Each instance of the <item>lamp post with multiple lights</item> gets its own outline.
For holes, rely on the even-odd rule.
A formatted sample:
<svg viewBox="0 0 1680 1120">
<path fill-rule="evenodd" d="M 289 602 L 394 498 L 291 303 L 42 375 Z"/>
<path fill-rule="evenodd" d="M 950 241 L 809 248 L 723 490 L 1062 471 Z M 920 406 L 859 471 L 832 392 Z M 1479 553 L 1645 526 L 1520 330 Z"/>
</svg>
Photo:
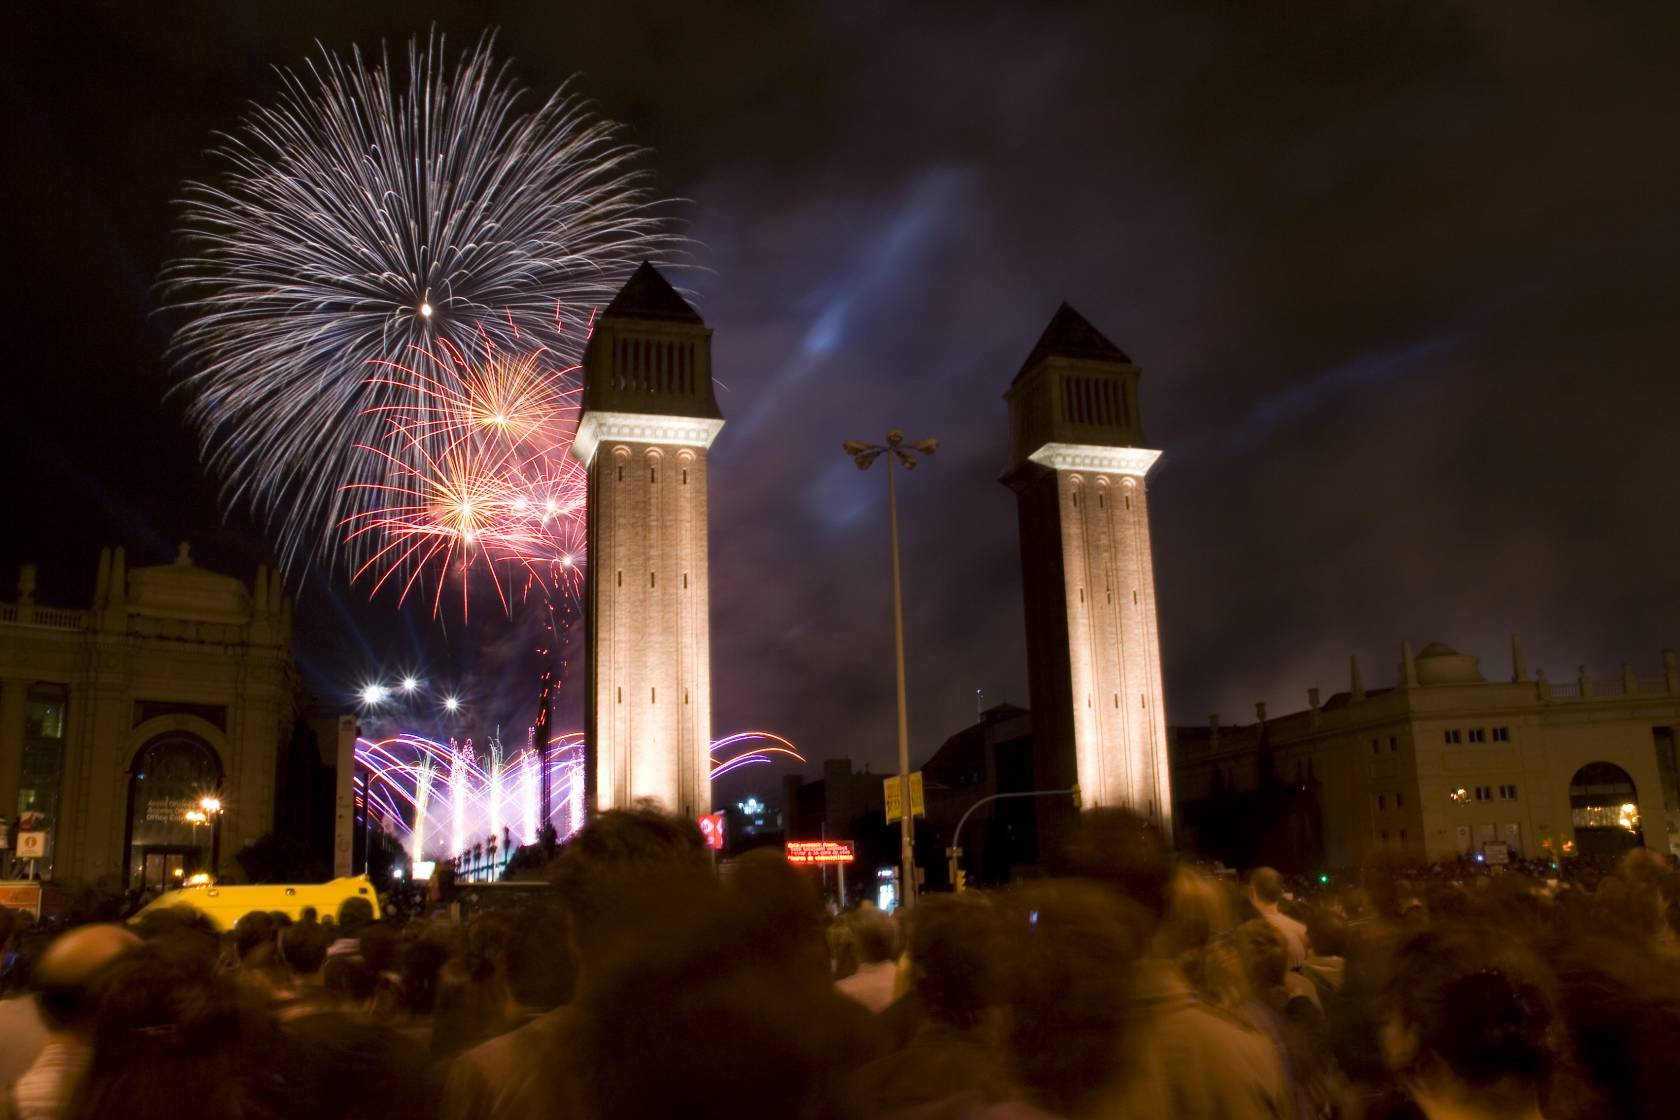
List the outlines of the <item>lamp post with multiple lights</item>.
<svg viewBox="0 0 1680 1120">
<path fill-rule="evenodd" d="M 218 836 L 215 830 L 214 818 L 219 817 L 223 811 L 223 804 L 219 797 L 214 795 L 206 795 L 199 800 L 196 807 L 185 812 L 182 819 L 192 827 L 193 848 L 198 849 L 197 832 L 200 825 L 212 827 L 210 863 L 209 871 L 213 877 L 218 872 Z"/>
<path fill-rule="evenodd" d="M 845 441 L 842 448 L 860 470 L 867 470 L 877 458 L 885 456 L 888 483 L 895 660 L 896 669 L 899 788 L 901 792 L 901 859 L 903 879 L 902 901 L 907 906 L 913 905 L 917 894 L 913 845 L 913 814 L 910 796 L 907 711 L 899 541 L 894 460 L 905 470 L 915 469 L 919 458 L 931 455 L 937 450 L 938 440 L 931 437 L 906 444 L 902 431 L 895 429 L 887 434 L 885 444 L 879 445 L 853 440 Z"/>
</svg>

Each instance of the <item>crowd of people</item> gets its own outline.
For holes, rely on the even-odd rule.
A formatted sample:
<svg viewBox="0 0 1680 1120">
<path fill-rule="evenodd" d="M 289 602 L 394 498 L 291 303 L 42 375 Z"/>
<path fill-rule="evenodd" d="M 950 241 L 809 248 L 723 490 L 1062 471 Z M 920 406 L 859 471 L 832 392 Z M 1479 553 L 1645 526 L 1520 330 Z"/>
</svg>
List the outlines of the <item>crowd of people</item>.
<svg viewBox="0 0 1680 1120">
<path fill-rule="evenodd" d="M 335 915 L 250 913 L 225 933 L 184 908 L 147 912 L 139 922 L 38 930 L 22 915 L 0 913 L 0 1118 L 91 1120 L 177 1116 L 500 1120 L 518 1117 L 790 1117 L 811 1118 L 1248 1117 L 1299 1120 L 1660 1118 L 1680 1114 L 1673 1055 L 1680 1052 L 1680 875 L 1665 857 L 1641 849 L 1589 886 L 1513 872 L 1476 878 L 1375 872 L 1307 899 L 1267 867 L 1236 883 L 1178 859 L 1144 819 L 1117 809 L 1083 813 L 1051 877 L 993 891 L 931 896 L 891 916 L 866 905 L 831 916 L 808 874 L 763 851 L 717 875 L 693 824 L 642 808 L 601 813 L 556 855 L 552 889 L 468 917 L 428 912 L 378 920 L 365 899 L 350 899 Z"/>
</svg>

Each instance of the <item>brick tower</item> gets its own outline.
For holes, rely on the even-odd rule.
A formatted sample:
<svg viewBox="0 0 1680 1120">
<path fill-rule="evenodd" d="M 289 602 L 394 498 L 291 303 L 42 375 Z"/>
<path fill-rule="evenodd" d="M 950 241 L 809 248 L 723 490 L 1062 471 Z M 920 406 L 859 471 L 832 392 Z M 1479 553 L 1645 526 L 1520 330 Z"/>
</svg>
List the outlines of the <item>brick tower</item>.
<svg viewBox="0 0 1680 1120">
<path fill-rule="evenodd" d="M 1073 308 L 1062 304 L 1006 392 L 1011 424 L 1010 465 L 1003 481 L 1017 492 L 1037 784 L 1042 790 L 1078 785 L 1085 806 L 1129 806 L 1154 819 L 1170 834 L 1171 803 L 1156 601 L 1145 478 L 1161 452 L 1144 446 L 1137 401 L 1138 367 Z M 1040 819 L 1048 827 L 1058 822 L 1057 804 L 1045 802 Z"/>
<path fill-rule="evenodd" d="M 724 422 L 712 391 L 709 328 L 655 268 L 644 262 L 598 319 L 585 352 L 583 405 L 573 452 L 589 471 L 586 629 L 589 685 L 586 711 L 587 781 L 593 808 L 606 810 L 649 797 L 666 809 L 691 818 L 711 810 L 709 775 L 710 701 L 707 455 Z"/>
</svg>

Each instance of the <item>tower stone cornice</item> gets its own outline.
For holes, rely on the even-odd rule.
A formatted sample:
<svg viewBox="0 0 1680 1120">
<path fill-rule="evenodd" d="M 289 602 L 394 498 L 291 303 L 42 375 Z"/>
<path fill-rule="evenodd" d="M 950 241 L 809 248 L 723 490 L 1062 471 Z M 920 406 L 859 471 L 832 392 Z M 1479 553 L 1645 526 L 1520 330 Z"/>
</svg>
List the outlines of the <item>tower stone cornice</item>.
<svg viewBox="0 0 1680 1120">
<path fill-rule="evenodd" d="M 1156 449 L 1053 442 L 1044 444 L 1028 456 L 1031 461 L 1054 470 L 1079 470 L 1141 478 L 1145 477 L 1163 452 Z"/>
<path fill-rule="evenodd" d="M 571 448 L 571 454 L 586 466 L 591 465 L 600 443 L 618 441 L 709 449 L 725 423 L 719 418 L 615 412 L 586 411 L 581 418 Z"/>
</svg>

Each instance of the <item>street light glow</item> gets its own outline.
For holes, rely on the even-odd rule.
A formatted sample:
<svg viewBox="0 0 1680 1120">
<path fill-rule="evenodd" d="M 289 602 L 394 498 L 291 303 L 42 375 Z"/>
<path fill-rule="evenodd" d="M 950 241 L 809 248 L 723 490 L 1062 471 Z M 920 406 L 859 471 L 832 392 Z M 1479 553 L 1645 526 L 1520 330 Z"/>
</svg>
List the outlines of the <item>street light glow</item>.
<svg viewBox="0 0 1680 1120">
<path fill-rule="evenodd" d="M 363 705 L 375 706 L 384 702 L 389 697 L 389 691 L 383 684 L 368 684 L 362 688 L 359 695 Z"/>
<path fill-rule="evenodd" d="M 200 808 L 207 814 L 213 814 L 221 812 L 223 807 L 219 798 L 214 796 L 206 796 L 199 801 Z"/>
<path fill-rule="evenodd" d="M 414 676 L 406 676 L 401 683 L 401 687 L 404 692 L 411 693 L 419 687 L 419 682 Z"/>
<path fill-rule="evenodd" d="M 446 710 L 452 713 L 458 711 L 460 704 L 460 700 L 454 696 L 449 696 L 444 701 L 444 706 Z"/>
</svg>

